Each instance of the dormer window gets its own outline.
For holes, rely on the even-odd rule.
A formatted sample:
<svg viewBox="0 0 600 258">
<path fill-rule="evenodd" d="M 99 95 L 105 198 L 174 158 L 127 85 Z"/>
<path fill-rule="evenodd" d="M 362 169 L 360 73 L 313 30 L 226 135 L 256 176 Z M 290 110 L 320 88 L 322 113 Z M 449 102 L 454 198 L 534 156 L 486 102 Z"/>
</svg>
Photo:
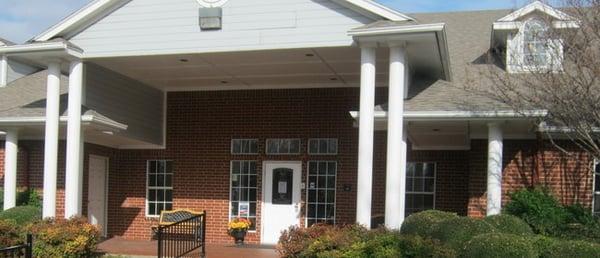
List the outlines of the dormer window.
<svg viewBox="0 0 600 258">
<path fill-rule="evenodd" d="M 579 27 L 577 21 L 572 17 L 539 1 L 536 1 L 498 20 L 493 24 L 492 47 L 505 55 L 505 60 L 506 70 L 511 73 L 546 72 L 558 72 L 562 71 L 563 53 L 563 42 L 560 38 L 561 31 L 577 28 Z M 559 33 L 554 34 L 555 31 Z"/>
<path fill-rule="evenodd" d="M 550 66 L 551 56 L 551 52 L 549 48 L 548 27 L 544 22 L 537 19 L 533 19 L 526 22 L 523 27 L 523 45 L 522 43 L 523 50 L 522 55 L 523 61 L 523 65 L 527 67 L 538 68 Z"/>
</svg>

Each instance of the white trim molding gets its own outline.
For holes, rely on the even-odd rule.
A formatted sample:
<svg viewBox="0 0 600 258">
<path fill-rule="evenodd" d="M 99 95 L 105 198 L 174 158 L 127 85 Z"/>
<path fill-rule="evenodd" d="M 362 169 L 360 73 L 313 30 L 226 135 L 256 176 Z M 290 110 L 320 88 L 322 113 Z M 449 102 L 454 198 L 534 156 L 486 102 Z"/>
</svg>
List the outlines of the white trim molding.
<svg viewBox="0 0 600 258">
<path fill-rule="evenodd" d="M 532 3 L 525 6 L 518 10 L 513 12 L 502 18 L 497 21 L 502 22 L 511 22 L 516 20 L 522 17 L 535 11 L 539 11 L 559 20 L 574 20 L 574 18 L 567 14 L 558 10 L 558 9 L 552 7 L 539 1 L 536 1 Z"/>
<path fill-rule="evenodd" d="M 517 120 L 531 118 L 537 118 L 544 117 L 549 113 L 545 110 L 533 110 L 529 111 L 520 112 L 510 111 L 404 111 L 404 119 L 407 121 L 421 121 L 444 120 L 499 120 L 497 119 L 506 120 Z M 387 117 L 388 115 L 386 111 L 375 111 L 375 121 L 387 121 Z M 359 116 L 359 111 L 351 111 L 350 114 L 353 119 L 358 120 Z"/>
</svg>

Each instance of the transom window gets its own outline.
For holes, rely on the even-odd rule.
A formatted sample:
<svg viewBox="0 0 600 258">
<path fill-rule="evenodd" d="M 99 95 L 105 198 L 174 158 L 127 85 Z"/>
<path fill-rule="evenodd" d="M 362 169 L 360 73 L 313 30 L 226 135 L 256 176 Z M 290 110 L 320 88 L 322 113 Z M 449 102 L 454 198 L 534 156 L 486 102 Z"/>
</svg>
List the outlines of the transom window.
<svg viewBox="0 0 600 258">
<path fill-rule="evenodd" d="M 594 175 L 593 204 L 593 214 L 597 216 L 600 216 L 600 164 L 597 160 L 594 171 Z"/>
<path fill-rule="evenodd" d="M 162 160 L 151 160 L 147 162 L 147 187 L 146 210 L 146 216 L 159 216 L 162 210 L 173 210 L 173 180 L 172 161 Z"/>
<path fill-rule="evenodd" d="M 300 154 L 300 139 L 266 139 L 266 153 L 272 155 L 295 155 Z"/>
<path fill-rule="evenodd" d="M 334 138 L 322 138 L 320 139 L 309 139 L 308 146 L 308 153 L 312 155 L 336 155 L 338 152 L 338 140 Z"/>
<path fill-rule="evenodd" d="M 317 223 L 335 224 L 336 186 L 337 162 L 333 161 L 308 161 L 307 205 L 306 213 L 307 227 Z"/>
<path fill-rule="evenodd" d="M 234 154 L 242 155 L 247 154 L 258 154 L 258 140 L 256 139 L 232 139 L 231 146 L 231 153 Z"/>
<path fill-rule="evenodd" d="M 252 223 L 250 230 L 256 230 L 257 191 L 257 180 L 256 161 L 231 161 L 231 167 L 230 182 L 231 186 L 230 207 L 230 219 L 240 217 L 249 219 Z"/>
<path fill-rule="evenodd" d="M 526 23 L 523 28 L 523 65 L 530 67 L 548 67 L 550 60 L 550 51 L 548 45 L 549 39 L 547 33 L 547 27 L 545 23 L 536 19 L 534 19 L 527 22 Z"/>
<path fill-rule="evenodd" d="M 436 170 L 436 163 L 407 163 L 406 200 L 405 215 L 408 216 L 411 214 L 435 208 L 435 192 Z"/>
</svg>

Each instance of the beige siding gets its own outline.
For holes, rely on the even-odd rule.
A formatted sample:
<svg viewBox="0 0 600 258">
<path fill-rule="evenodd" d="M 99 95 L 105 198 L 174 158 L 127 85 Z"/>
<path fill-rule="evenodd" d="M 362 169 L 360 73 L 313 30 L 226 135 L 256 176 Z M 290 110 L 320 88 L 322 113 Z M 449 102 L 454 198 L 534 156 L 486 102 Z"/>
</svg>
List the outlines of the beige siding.
<svg viewBox="0 0 600 258">
<path fill-rule="evenodd" d="M 181 53 L 276 48 L 288 48 L 314 46 L 351 45 L 353 40 L 346 34 L 349 29 L 371 22 L 371 20 L 347 8 L 328 0 L 230 0 L 223 8 L 223 29 L 219 31 L 200 31 L 198 10 L 200 7 L 196 0 L 133 0 L 72 38 L 71 41 L 84 49 L 88 56 Z"/>
<path fill-rule="evenodd" d="M 86 63 L 86 102 L 86 106 L 113 120 L 128 125 L 128 129 L 124 132 L 119 132 L 124 136 L 154 144 L 163 144 L 163 120 L 164 94 L 162 91 L 149 87 L 142 83 L 102 67 L 92 64 Z"/>
</svg>

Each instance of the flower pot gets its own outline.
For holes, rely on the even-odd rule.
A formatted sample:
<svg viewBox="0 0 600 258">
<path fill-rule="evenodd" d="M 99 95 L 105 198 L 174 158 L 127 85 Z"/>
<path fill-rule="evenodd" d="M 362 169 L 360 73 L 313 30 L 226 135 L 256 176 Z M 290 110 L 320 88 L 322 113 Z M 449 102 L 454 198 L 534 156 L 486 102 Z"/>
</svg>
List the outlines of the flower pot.
<svg viewBox="0 0 600 258">
<path fill-rule="evenodd" d="M 247 231 L 243 230 L 232 230 L 230 234 L 234 239 L 235 240 L 235 244 L 239 245 L 243 245 L 244 243 L 244 241 Z"/>
</svg>

